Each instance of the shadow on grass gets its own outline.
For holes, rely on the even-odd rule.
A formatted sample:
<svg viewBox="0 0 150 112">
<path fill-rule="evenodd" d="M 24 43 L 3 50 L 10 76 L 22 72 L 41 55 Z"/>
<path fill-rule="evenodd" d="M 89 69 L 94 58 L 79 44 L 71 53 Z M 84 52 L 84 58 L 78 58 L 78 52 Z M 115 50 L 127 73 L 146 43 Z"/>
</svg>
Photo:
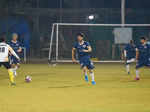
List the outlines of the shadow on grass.
<svg viewBox="0 0 150 112">
<path fill-rule="evenodd" d="M 66 88 L 79 87 L 83 87 L 87 85 L 84 84 L 80 84 L 82 85 L 74 85 L 70 86 L 72 85 L 68 86 L 50 86 L 47 88 Z"/>
<path fill-rule="evenodd" d="M 132 82 L 139 82 L 139 81 L 132 79 L 134 80 L 123 80 L 120 82 L 127 82 L 125 83 Z"/>
</svg>

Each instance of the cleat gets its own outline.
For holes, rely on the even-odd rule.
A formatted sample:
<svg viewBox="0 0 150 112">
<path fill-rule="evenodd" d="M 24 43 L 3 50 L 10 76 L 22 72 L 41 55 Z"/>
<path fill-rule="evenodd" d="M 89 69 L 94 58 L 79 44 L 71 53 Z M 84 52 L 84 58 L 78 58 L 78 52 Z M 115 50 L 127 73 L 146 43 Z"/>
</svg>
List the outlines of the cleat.
<svg viewBox="0 0 150 112">
<path fill-rule="evenodd" d="M 96 85 L 96 82 L 94 81 L 90 82 L 93 84 L 91 85 Z"/>
<path fill-rule="evenodd" d="M 88 82 L 89 80 L 88 81 L 88 76 L 85 75 L 85 81 Z"/>
<path fill-rule="evenodd" d="M 11 86 L 16 86 L 16 83 L 11 83 Z"/>
<path fill-rule="evenodd" d="M 135 78 L 136 81 L 141 79 L 138 77 Z"/>
</svg>

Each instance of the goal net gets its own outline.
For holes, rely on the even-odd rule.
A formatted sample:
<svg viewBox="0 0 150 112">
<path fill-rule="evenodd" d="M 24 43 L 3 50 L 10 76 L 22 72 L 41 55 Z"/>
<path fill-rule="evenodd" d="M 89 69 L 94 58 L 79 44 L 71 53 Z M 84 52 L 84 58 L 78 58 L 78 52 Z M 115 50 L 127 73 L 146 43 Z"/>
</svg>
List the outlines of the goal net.
<svg viewBox="0 0 150 112">
<path fill-rule="evenodd" d="M 91 59 L 96 62 L 121 62 L 122 53 L 125 45 L 131 40 L 134 40 L 137 45 L 141 36 L 146 36 L 148 39 L 150 36 L 150 25 L 148 24 L 99 24 L 85 24 L 65 23 L 54 23 L 52 26 L 52 30 L 51 34 L 49 52 L 49 56 L 48 60 L 51 62 L 71 62 L 71 51 L 73 46 L 76 41 L 76 37 L 77 33 L 81 32 L 85 34 L 85 36 L 84 40 L 89 42 L 92 48 Z M 78 57 L 76 54 L 76 58 L 78 59 Z"/>
</svg>

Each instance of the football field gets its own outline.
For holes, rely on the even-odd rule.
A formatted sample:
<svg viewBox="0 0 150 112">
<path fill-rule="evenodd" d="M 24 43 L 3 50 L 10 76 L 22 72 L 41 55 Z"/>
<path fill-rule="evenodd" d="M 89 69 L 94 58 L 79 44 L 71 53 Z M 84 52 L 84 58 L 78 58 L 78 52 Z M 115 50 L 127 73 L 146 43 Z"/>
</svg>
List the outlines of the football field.
<svg viewBox="0 0 150 112">
<path fill-rule="evenodd" d="M 95 73 L 96 85 L 92 86 L 90 82 L 88 83 L 85 82 L 81 71 L 79 65 L 67 64 L 59 64 L 55 67 L 44 64 L 26 64 L 22 65 L 18 72 L 17 83 L 17 87 L 10 87 L 8 83 L 8 77 L 7 72 L 4 68 L 0 68 L 1 72 L 0 73 L 0 112 L 150 112 L 150 69 L 141 69 L 142 74 L 140 81 L 134 81 L 135 74 L 134 65 L 132 67 L 131 75 L 127 75 L 124 69 L 124 64 L 96 64 Z M 31 75 L 33 80 L 31 83 L 27 83 L 24 81 L 25 75 Z"/>
</svg>

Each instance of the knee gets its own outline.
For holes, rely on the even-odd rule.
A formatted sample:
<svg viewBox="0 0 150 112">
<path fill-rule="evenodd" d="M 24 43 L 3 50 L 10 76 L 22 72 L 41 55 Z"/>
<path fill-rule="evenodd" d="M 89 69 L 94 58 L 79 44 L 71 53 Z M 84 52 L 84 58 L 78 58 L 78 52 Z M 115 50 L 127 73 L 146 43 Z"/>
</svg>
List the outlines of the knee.
<svg viewBox="0 0 150 112">
<path fill-rule="evenodd" d="M 87 73 L 87 70 L 85 66 L 83 69 L 84 74 L 86 71 Z"/>
<path fill-rule="evenodd" d="M 89 70 L 90 74 L 91 73 L 95 72 L 93 70 Z"/>
</svg>

